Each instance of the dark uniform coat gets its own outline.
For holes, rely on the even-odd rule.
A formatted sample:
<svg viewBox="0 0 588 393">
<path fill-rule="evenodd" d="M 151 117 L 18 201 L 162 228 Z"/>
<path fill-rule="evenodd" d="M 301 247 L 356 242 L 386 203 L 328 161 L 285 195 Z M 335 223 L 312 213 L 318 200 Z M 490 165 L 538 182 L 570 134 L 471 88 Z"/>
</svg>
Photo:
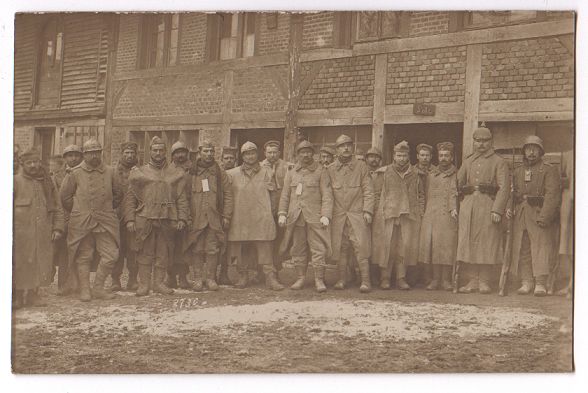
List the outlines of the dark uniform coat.
<svg viewBox="0 0 588 393">
<path fill-rule="evenodd" d="M 564 176 L 565 180 L 562 191 L 562 199 L 560 217 L 560 233 L 559 254 L 566 255 L 573 255 L 574 227 L 574 160 L 573 151 L 563 152 L 561 172 Z"/>
<path fill-rule="evenodd" d="M 491 211 L 500 214 L 504 219 L 505 211 L 510 192 L 509 181 L 509 172 L 507 163 L 495 153 L 492 148 L 484 153 L 475 152 L 466 158 L 458 172 L 458 188 L 464 186 L 471 186 L 490 185 L 497 188 L 497 193 L 493 196 L 476 191 L 469 195 L 465 195 L 460 205 L 457 260 L 473 264 L 496 264 L 501 263 L 503 255 L 503 241 L 504 227 L 499 224 L 494 224 L 491 219 Z"/>
</svg>

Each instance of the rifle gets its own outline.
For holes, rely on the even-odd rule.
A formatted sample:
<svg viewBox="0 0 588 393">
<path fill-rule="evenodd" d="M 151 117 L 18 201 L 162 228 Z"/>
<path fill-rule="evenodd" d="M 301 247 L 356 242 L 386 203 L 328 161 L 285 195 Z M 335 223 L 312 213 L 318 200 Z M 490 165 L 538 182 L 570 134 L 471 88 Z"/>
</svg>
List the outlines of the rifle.
<svg viewBox="0 0 588 393">
<path fill-rule="evenodd" d="M 510 268 L 513 256 L 513 244 L 514 216 L 508 220 L 507 238 L 503 257 L 503 261 L 499 284 L 499 296 L 506 296 L 506 290 Z M 510 196 L 508 209 L 514 213 L 514 178 L 515 156 L 515 149 L 513 146 L 512 151 L 512 170 L 510 178 Z"/>
</svg>

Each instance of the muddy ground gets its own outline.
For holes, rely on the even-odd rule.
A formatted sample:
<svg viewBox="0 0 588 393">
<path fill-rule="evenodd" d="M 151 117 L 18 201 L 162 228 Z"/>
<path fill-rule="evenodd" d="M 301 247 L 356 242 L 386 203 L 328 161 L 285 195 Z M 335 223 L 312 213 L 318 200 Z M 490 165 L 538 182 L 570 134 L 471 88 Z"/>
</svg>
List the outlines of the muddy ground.
<svg viewBox="0 0 588 393">
<path fill-rule="evenodd" d="M 259 285 L 243 290 L 224 287 L 218 292 L 199 292 L 180 291 L 170 296 L 153 295 L 141 299 L 123 291 L 112 301 L 93 301 L 85 305 L 73 297 L 57 297 L 53 286 L 45 290 L 48 307 L 20 309 L 13 313 L 13 371 L 17 373 L 208 373 L 380 372 L 427 373 L 452 372 L 564 372 L 572 370 L 572 301 L 558 297 L 537 298 L 530 296 L 467 295 L 417 289 L 405 292 L 375 290 L 368 294 L 360 294 L 356 287 L 340 291 L 329 290 L 326 294 L 315 294 L 308 279 L 308 288 L 301 291 L 270 292 Z M 288 268 L 281 275 L 282 282 L 291 283 L 294 279 Z M 331 271 L 327 283 L 332 285 L 334 278 Z"/>
</svg>

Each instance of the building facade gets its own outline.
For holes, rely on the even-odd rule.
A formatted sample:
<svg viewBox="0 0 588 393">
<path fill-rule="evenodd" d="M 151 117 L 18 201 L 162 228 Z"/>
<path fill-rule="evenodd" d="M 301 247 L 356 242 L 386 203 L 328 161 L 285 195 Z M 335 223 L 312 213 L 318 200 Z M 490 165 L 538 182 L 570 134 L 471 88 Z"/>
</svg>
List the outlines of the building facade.
<svg viewBox="0 0 588 393">
<path fill-rule="evenodd" d="M 34 60 L 34 50 L 25 42 L 41 34 L 43 23 L 27 29 L 28 14 L 17 20 L 15 94 L 15 139 L 21 146 L 34 143 L 50 145 L 40 136 L 50 128 L 60 143 L 81 127 L 95 127 L 106 146 L 108 159 L 115 163 L 120 155 L 120 142 L 131 140 L 138 142 L 143 155 L 149 139 L 157 134 L 171 143 L 182 138 L 194 152 L 202 138 L 212 139 L 219 145 L 240 145 L 248 139 L 261 145 L 270 138 L 284 142 L 284 157 L 292 160 L 297 139 L 304 136 L 317 146 L 332 144 L 342 131 L 355 139 L 357 148 L 365 151 L 373 145 L 381 148 L 388 162 L 393 144 L 405 139 L 413 146 L 424 141 L 430 144 L 448 140 L 457 144 L 457 162 L 471 150 L 472 132 L 483 121 L 494 131 L 496 149 L 507 151 L 530 133 L 543 137 L 548 153 L 572 149 L 574 124 L 574 14 L 570 12 L 380 12 L 269 13 L 191 13 L 92 15 L 67 14 L 63 18 L 61 85 L 56 98 L 51 95 L 56 82 L 44 75 L 46 56 Z M 83 64 L 94 65 L 94 82 L 84 79 L 86 69 L 72 69 L 68 55 L 78 68 Z M 48 102 L 58 102 L 58 109 L 41 109 Z M 96 51 L 81 48 L 85 42 L 97 44 Z M 53 124 L 47 114 L 64 117 Z M 22 64 L 36 64 L 36 70 Z"/>
</svg>

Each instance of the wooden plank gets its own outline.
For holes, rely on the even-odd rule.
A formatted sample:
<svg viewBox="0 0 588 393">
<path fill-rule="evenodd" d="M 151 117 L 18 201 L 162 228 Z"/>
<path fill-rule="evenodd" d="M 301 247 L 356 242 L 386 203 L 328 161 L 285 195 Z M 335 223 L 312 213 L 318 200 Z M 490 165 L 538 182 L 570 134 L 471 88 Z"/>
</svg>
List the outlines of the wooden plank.
<svg viewBox="0 0 588 393">
<path fill-rule="evenodd" d="M 481 44 L 485 43 L 509 41 L 574 34 L 574 21 L 571 17 L 570 19 L 499 27 L 428 36 L 426 37 L 415 37 L 394 39 L 376 42 L 364 43 L 358 43 L 353 46 L 353 56 L 410 51 L 467 45 Z"/>
<path fill-rule="evenodd" d="M 271 112 L 250 112 L 232 113 L 230 120 L 232 125 L 237 122 L 267 121 L 282 122 L 284 121 L 284 111 L 273 111 Z"/>
<path fill-rule="evenodd" d="M 267 128 L 283 128 L 285 125 L 285 121 L 286 120 L 282 119 L 278 121 L 261 120 L 251 121 L 235 121 L 231 122 L 231 127 L 235 129 L 244 129 Z"/>
<path fill-rule="evenodd" d="M 531 122 L 544 121 L 572 121 L 575 119 L 573 111 L 558 111 L 556 112 L 517 112 L 483 113 L 479 113 L 479 121 L 498 121 L 505 122 L 510 121 L 514 122 L 519 121 Z"/>
<path fill-rule="evenodd" d="M 549 112 L 570 111 L 574 111 L 574 98 L 545 98 L 543 99 L 508 100 L 485 101 L 481 101 L 479 108 L 480 115 L 488 113 L 515 113 L 520 112 L 524 113 L 531 112 Z"/>
<path fill-rule="evenodd" d="M 307 110 L 299 110 L 298 113 L 297 123 L 299 127 L 321 126 L 344 125 L 356 125 L 360 124 L 365 125 L 371 125 L 373 121 L 372 107 L 357 107 L 353 108 L 339 108 L 329 109 Z"/>
<path fill-rule="evenodd" d="M 469 45 L 467 48 L 465 91 L 464 108 L 464 122 L 462 147 L 463 145 L 462 157 L 465 159 L 472 151 L 473 133 L 478 126 L 478 119 L 480 99 L 480 88 L 482 64 L 482 45 Z"/>
<path fill-rule="evenodd" d="M 343 49 L 323 48 L 318 49 L 314 49 L 302 52 L 300 57 L 300 61 L 305 62 L 310 62 L 331 59 L 350 57 L 353 55 L 353 51 L 350 49 Z"/>
<path fill-rule="evenodd" d="M 298 143 L 298 130 L 297 117 L 299 102 L 301 95 L 301 67 L 300 58 L 303 42 L 303 23 L 304 19 L 302 14 L 292 14 L 290 20 L 290 33 L 288 49 L 288 104 L 284 129 L 283 154 L 286 161 L 294 162 L 295 156 L 295 150 Z"/>
<path fill-rule="evenodd" d="M 372 132 L 372 146 L 381 150 L 383 149 L 384 125 L 386 105 L 386 85 L 388 54 L 380 54 L 376 56 L 375 67 L 374 93 L 373 97 Z"/>
<path fill-rule="evenodd" d="M 126 118 L 113 118 L 113 127 L 139 126 L 146 125 L 161 125 L 184 124 L 193 124 L 197 125 L 202 124 L 223 124 L 223 119 L 222 114 L 217 114 L 187 115 L 179 116 L 148 117 Z"/>
<path fill-rule="evenodd" d="M 234 83 L 234 71 L 230 70 L 225 72 L 223 88 L 223 107 L 221 116 L 222 120 L 221 132 L 224 139 L 221 143 L 229 144 L 230 140 L 231 128 L 232 106 L 232 99 Z"/>
</svg>

